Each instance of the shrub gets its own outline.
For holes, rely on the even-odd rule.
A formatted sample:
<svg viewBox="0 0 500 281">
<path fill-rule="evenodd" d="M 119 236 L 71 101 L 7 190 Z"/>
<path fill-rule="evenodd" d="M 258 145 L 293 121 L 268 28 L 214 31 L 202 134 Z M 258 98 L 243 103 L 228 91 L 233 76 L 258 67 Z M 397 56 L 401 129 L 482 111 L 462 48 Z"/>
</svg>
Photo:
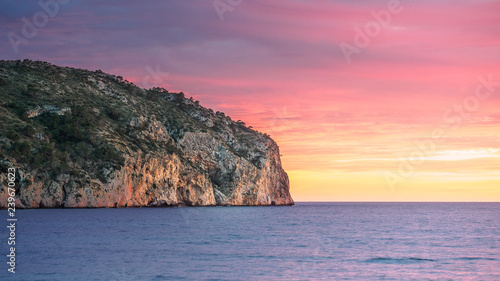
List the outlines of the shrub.
<svg viewBox="0 0 500 281">
<path fill-rule="evenodd" d="M 118 109 L 114 108 L 111 108 L 106 111 L 106 112 L 109 117 L 113 120 L 118 121 L 121 119 L 122 115 L 121 113 Z"/>
<path fill-rule="evenodd" d="M 19 142 L 15 141 L 17 142 L 13 142 L 11 147 L 10 150 L 12 154 L 16 160 L 22 160 L 26 159 L 26 157 L 30 155 L 31 149 L 31 145 L 27 142 Z"/>
</svg>

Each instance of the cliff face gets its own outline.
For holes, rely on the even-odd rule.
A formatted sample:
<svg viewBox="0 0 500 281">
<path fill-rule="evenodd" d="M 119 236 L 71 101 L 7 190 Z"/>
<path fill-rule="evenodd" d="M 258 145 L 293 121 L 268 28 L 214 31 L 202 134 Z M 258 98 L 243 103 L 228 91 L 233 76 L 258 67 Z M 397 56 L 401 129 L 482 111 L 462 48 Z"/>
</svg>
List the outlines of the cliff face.
<svg viewBox="0 0 500 281">
<path fill-rule="evenodd" d="M 141 89 L 119 77 L 103 73 L 55 66 L 47 63 L 26 61 L 0 61 L 0 124 L 2 128 L 0 135 L 0 207 L 5 208 L 7 204 L 7 168 L 16 167 L 16 204 L 19 208 L 75 207 L 189 206 L 238 205 L 290 205 L 294 203 L 290 195 L 288 177 L 282 168 L 278 145 L 266 135 L 253 130 L 240 121 L 235 122 L 222 113 L 203 108 L 196 100 L 185 98 L 183 93 L 171 93 L 161 88 Z"/>
</svg>

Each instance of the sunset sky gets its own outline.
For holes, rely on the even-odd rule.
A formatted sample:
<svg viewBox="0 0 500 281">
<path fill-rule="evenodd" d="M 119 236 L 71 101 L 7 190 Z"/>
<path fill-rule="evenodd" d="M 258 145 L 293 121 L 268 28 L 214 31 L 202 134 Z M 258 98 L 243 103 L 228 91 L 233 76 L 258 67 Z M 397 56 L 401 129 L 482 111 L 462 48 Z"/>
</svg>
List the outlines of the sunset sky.
<svg viewBox="0 0 500 281">
<path fill-rule="evenodd" d="M 161 86 L 171 91 L 182 91 L 200 101 L 203 106 L 224 112 L 236 120 L 241 119 L 259 131 L 268 133 L 280 146 L 283 166 L 290 177 L 292 197 L 297 201 L 500 201 L 500 1 L 471 1 L 373 1 L 293 0 L 137 1 L 127 0 L 113 1 L 41 0 L 51 4 L 44 8 L 35 1 L 7 0 L 0 3 L 0 58 L 41 60 L 60 65 L 103 71 L 122 76 L 142 87 Z"/>
</svg>

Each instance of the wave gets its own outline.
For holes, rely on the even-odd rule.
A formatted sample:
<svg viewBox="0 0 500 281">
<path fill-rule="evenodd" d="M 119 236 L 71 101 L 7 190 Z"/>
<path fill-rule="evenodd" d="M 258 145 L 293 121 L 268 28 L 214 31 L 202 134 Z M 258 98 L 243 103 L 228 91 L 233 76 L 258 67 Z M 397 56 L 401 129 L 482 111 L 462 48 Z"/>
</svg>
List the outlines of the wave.
<svg viewBox="0 0 500 281">
<path fill-rule="evenodd" d="M 371 263 L 383 263 L 392 264 L 390 263 L 399 264 L 413 263 L 424 262 L 432 262 L 436 261 L 432 259 L 413 257 L 394 258 L 386 257 L 374 257 L 376 258 L 371 258 L 364 261 L 364 262 Z"/>
<path fill-rule="evenodd" d="M 495 261 L 493 260 L 499 260 L 495 258 L 483 257 L 458 257 L 460 258 L 456 258 L 456 260 L 491 260 Z"/>
</svg>

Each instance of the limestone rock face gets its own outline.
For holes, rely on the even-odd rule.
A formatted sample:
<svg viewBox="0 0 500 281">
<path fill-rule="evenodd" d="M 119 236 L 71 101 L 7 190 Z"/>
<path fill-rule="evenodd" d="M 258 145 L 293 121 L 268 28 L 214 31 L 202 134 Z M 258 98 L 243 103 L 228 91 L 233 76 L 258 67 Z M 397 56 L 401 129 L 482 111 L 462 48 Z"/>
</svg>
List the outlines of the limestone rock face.
<svg viewBox="0 0 500 281">
<path fill-rule="evenodd" d="M 282 168 L 278 146 L 270 137 L 245 126 L 241 121 L 235 122 L 223 114 L 200 106 L 198 102 L 184 97 L 184 93 L 171 93 L 161 88 L 141 89 L 119 77 L 103 73 L 55 66 L 44 62 L 24 61 L 0 61 L 0 95 L 3 102 L 0 106 L 0 125 L 4 128 L 0 134 L 0 208 L 7 208 L 7 168 L 16 167 L 16 208 L 84 207 L 206 206 L 225 205 L 294 205 L 289 190 L 288 176 Z"/>
<path fill-rule="evenodd" d="M 288 177 L 282 168 L 277 144 L 269 138 L 266 143 L 258 143 L 266 154 L 258 157 L 253 163 L 242 157 L 237 156 L 231 151 L 226 149 L 222 141 L 214 139 L 209 135 L 205 133 L 187 133 L 180 143 L 187 157 L 196 165 L 207 171 L 213 184 L 215 192 L 222 195 L 216 196 L 217 204 L 226 205 L 284 205 L 294 204 L 288 191 L 289 187 Z"/>
</svg>

